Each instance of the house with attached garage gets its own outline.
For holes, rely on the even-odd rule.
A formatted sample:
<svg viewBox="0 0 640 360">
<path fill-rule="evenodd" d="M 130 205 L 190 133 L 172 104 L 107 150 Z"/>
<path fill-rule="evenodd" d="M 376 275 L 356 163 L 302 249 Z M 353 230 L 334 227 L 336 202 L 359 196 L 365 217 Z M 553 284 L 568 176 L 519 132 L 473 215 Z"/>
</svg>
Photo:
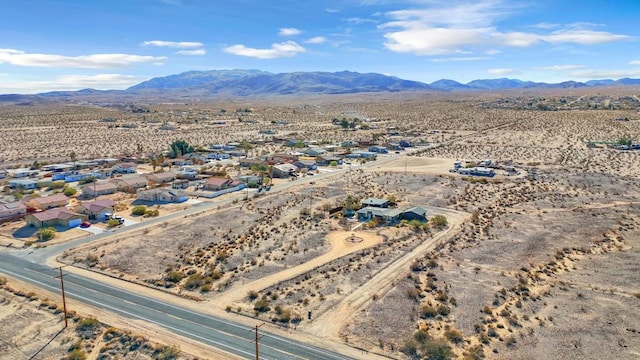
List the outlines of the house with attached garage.
<svg viewBox="0 0 640 360">
<path fill-rule="evenodd" d="M 115 210 L 115 202 L 110 199 L 103 199 L 99 200 L 82 202 L 75 207 L 75 211 L 79 213 L 87 216 L 89 220 L 96 221 L 106 221 L 106 214 L 113 214 Z"/>
<path fill-rule="evenodd" d="M 271 176 L 274 178 L 287 178 L 293 176 L 297 176 L 298 167 L 292 164 L 280 164 L 272 166 L 271 171 Z"/>
<path fill-rule="evenodd" d="M 172 182 L 176 179 L 176 173 L 172 172 L 163 172 L 159 173 L 155 173 L 147 176 L 147 180 L 151 183 L 155 185 L 161 185 L 168 184 Z"/>
<path fill-rule="evenodd" d="M 79 226 L 82 222 L 86 220 L 86 216 L 81 214 L 76 213 L 66 208 L 56 208 L 45 211 L 27 214 L 25 219 L 28 226 L 39 228 L 50 227 L 57 227 L 57 226 L 70 228 Z"/>
<path fill-rule="evenodd" d="M 114 173 L 126 174 L 124 173 L 136 173 L 136 164 L 132 162 L 125 162 L 114 165 L 111 169 Z"/>
<path fill-rule="evenodd" d="M 155 188 L 153 189 L 138 191 L 137 195 L 137 199 L 143 201 L 154 203 L 178 203 L 186 201 L 190 198 L 189 197 L 186 191 L 168 188 Z"/>
<path fill-rule="evenodd" d="M 387 208 L 391 206 L 392 204 L 389 200 L 385 199 L 373 198 L 366 198 L 360 203 L 365 207 L 370 207 Z"/>
<path fill-rule="evenodd" d="M 236 186 L 238 182 L 228 178 L 216 177 L 206 178 L 204 185 L 205 190 L 213 191 L 217 191 Z"/>
<path fill-rule="evenodd" d="M 403 220 L 412 221 L 416 220 L 423 222 L 427 222 L 426 214 L 426 210 L 420 207 L 401 208 L 386 208 L 367 206 L 357 211 L 357 217 L 359 221 L 365 222 L 375 220 L 380 224 L 393 225 Z"/>
</svg>

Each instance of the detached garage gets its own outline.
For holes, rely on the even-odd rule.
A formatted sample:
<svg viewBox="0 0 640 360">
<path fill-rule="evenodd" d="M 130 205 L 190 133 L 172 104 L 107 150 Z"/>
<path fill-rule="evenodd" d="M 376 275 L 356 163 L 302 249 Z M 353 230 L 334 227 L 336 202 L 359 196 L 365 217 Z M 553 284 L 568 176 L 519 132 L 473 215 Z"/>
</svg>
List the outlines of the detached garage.
<svg viewBox="0 0 640 360">
<path fill-rule="evenodd" d="M 56 208 L 40 212 L 28 214 L 26 216 L 26 221 L 27 225 L 39 228 L 60 226 L 65 227 L 76 227 L 86 220 L 86 216 L 74 212 L 66 208 Z"/>
</svg>

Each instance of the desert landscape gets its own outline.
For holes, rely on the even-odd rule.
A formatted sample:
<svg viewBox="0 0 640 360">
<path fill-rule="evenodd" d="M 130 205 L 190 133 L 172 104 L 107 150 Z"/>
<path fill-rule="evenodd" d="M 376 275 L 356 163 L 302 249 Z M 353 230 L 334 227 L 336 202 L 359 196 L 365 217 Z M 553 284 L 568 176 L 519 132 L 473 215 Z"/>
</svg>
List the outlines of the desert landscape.
<svg viewBox="0 0 640 360">
<path fill-rule="evenodd" d="M 225 204 L 178 216 L 179 212 L 216 201 L 191 198 L 189 205 L 158 206 L 162 220 L 119 231 L 61 252 L 51 262 L 117 280 L 150 293 L 168 294 L 192 308 L 247 324 L 263 321 L 265 327 L 312 343 L 345 346 L 363 359 L 597 359 L 602 358 L 637 359 L 640 352 L 640 151 L 615 148 L 626 141 L 640 141 L 640 116 L 636 88 L 556 89 L 491 92 L 362 94 L 171 103 L 148 102 L 116 106 L 102 103 L 0 105 L 1 160 L 5 169 L 68 161 L 72 152 L 77 159 L 136 157 L 149 172 L 151 159 L 177 140 L 184 140 L 199 150 L 232 142 L 244 144 L 247 159 L 296 150 L 279 139 L 293 139 L 332 148 L 335 155 L 351 152 L 339 143 L 356 140 L 384 144 L 409 139 L 413 147 L 379 156 L 376 160 L 355 159 L 297 179 L 281 179 L 274 190 L 225 196 Z M 45 343 L 25 340 L 33 331 L 53 339 L 40 358 L 70 358 L 81 351 L 91 359 L 200 358 L 212 357 L 177 338 L 161 337 L 150 340 L 138 323 L 134 332 L 121 323 L 111 325 L 109 313 L 95 320 L 78 308 L 73 318 L 74 328 L 54 337 L 61 327 L 58 302 L 20 287 L 17 291 L 8 275 L 1 292 L 3 324 L 30 323 L 29 327 L 2 326 L 2 352 L 12 359 L 27 358 Z M 358 221 L 365 199 L 384 199 L 398 209 L 423 208 L 427 221 Z M 470 168 L 489 158 L 497 176 L 467 176 L 451 171 L 457 161 Z M 229 176 L 242 172 L 239 165 L 223 166 Z M 20 239 L 11 239 L 6 251 L 22 247 Z M 76 233 L 51 245 L 84 237 Z M 358 125 L 352 128 L 339 126 L 342 119 Z"/>
</svg>

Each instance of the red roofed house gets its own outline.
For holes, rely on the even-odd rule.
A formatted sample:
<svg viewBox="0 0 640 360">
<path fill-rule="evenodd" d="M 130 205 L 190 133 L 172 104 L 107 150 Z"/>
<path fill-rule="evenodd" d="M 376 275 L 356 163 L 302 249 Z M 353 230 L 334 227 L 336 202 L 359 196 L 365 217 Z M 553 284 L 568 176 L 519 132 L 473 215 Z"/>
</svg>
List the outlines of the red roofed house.
<svg viewBox="0 0 640 360">
<path fill-rule="evenodd" d="M 74 209 L 78 212 L 82 214 L 87 215 L 89 220 L 93 220 L 106 221 L 106 214 L 113 214 L 116 205 L 114 201 L 110 199 L 102 199 L 100 200 L 83 202 Z"/>
<path fill-rule="evenodd" d="M 31 226 L 39 228 L 60 226 L 69 227 L 75 227 L 80 225 L 86 218 L 86 216 L 76 213 L 66 208 L 56 208 L 45 211 L 27 214 L 25 219 L 28 226 Z"/>
</svg>

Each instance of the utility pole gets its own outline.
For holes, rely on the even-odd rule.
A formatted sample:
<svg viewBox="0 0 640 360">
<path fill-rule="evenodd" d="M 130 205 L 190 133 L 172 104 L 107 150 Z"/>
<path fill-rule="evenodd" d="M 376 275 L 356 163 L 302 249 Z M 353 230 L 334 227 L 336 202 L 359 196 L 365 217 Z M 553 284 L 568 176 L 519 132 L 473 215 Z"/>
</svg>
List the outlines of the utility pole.
<svg viewBox="0 0 640 360">
<path fill-rule="evenodd" d="M 259 339 L 263 336 L 260 336 L 258 331 L 259 327 L 265 324 L 266 323 L 261 323 L 263 324 L 256 325 L 255 328 L 255 341 L 254 339 L 255 345 L 255 359 L 258 360 L 259 360 Z"/>
<path fill-rule="evenodd" d="M 64 279 L 62 271 L 62 266 L 60 266 L 59 269 L 60 272 L 61 288 L 63 303 L 64 317 L 65 327 L 63 328 L 67 328 L 68 326 L 67 312 L 64 285 Z"/>
</svg>

